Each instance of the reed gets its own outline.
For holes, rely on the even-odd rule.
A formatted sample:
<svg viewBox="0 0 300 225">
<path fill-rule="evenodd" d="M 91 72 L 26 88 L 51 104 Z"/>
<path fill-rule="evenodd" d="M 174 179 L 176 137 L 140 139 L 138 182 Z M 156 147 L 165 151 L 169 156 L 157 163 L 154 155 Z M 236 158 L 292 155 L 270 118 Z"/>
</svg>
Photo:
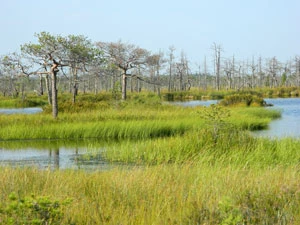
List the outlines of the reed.
<svg viewBox="0 0 300 225">
<path fill-rule="evenodd" d="M 300 221 L 299 206 L 299 186 L 300 178 L 297 167 L 290 166 L 284 169 L 278 167 L 261 169 L 257 168 L 243 168 L 237 169 L 231 166 L 221 166 L 217 164 L 210 166 L 200 163 L 192 163 L 164 165 L 123 170 L 117 169 L 111 171 L 88 173 L 80 171 L 41 171 L 33 168 L 21 169 L 0 168 L 0 176 L 1 182 L 0 187 L 1 206 L 0 217 L 4 222 L 8 214 L 4 213 L 7 202 L 8 197 L 12 192 L 17 193 L 22 198 L 33 195 L 56 200 L 62 202 L 69 198 L 71 203 L 60 209 L 63 216 L 61 224 L 296 224 Z"/>
<path fill-rule="evenodd" d="M 183 163 L 189 161 L 196 161 L 208 165 L 219 164 L 217 165 L 231 166 L 239 168 L 252 167 L 266 168 L 280 166 L 297 166 L 300 155 L 299 151 L 296 150 L 300 148 L 300 141 L 296 139 L 280 139 L 270 140 L 262 138 L 256 138 L 246 132 L 230 130 L 220 132 L 217 140 L 210 131 L 204 130 L 188 132 L 182 136 L 178 136 L 167 138 L 133 142 L 131 141 L 126 142 L 121 145 L 107 147 L 104 156 L 107 160 L 112 161 L 122 162 L 146 165 L 154 165 L 166 163 Z"/>
<path fill-rule="evenodd" d="M 14 140 L 37 139 L 83 139 L 81 138 L 120 139 L 128 138 L 141 139 L 170 136 L 184 133 L 189 130 L 198 129 L 206 122 L 199 116 L 206 107 L 185 108 L 168 104 L 146 106 L 142 105 L 138 106 L 134 105 L 123 106 L 123 108 L 105 108 L 83 112 L 65 113 L 61 113 L 58 119 L 54 120 L 50 115 L 44 113 L 33 115 L 0 115 L 0 122 L 1 126 L 0 135 L 0 140 Z M 228 120 L 235 125 L 244 129 L 258 129 L 265 128 L 272 118 L 280 115 L 280 113 L 261 108 L 248 109 L 244 108 L 232 108 L 230 111 L 231 115 Z"/>
<path fill-rule="evenodd" d="M 53 224 L 269 224 L 300 224 L 299 159 L 300 140 L 294 139 L 276 139 L 272 140 L 253 137 L 247 131 L 266 127 L 271 120 L 280 116 L 280 112 L 262 108 L 246 108 L 236 107 L 228 108 L 228 114 L 220 110 L 218 118 L 209 122 L 210 117 L 215 111 L 209 107 L 185 108 L 159 103 L 154 98 L 152 103 L 136 104 L 144 99 L 135 98 L 132 103 L 117 103 L 113 105 L 74 112 L 61 113 L 58 119 L 54 120 L 48 114 L 26 115 L 0 115 L 0 140 L 20 140 L 0 143 L 1 147 L 10 146 L 16 149 L 20 143 L 30 146 L 30 142 L 24 139 L 48 139 L 60 144 L 68 139 L 73 141 L 65 144 L 72 146 L 82 141 L 88 146 L 88 154 L 96 154 L 103 145 L 97 141 L 108 139 L 104 155 L 108 160 L 126 162 L 132 164 L 131 169 L 118 167 L 109 171 L 96 172 L 76 170 L 40 170 L 36 168 L 18 168 L 0 167 L 0 224 L 14 223 L 20 215 L 32 219 L 32 211 L 22 205 L 24 198 L 34 203 L 36 199 L 61 205 L 54 210 L 59 217 L 53 216 Z M 111 139 L 123 140 L 117 145 L 110 143 Z M 49 145 L 41 140 L 40 148 Z M 50 212 L 53 208 L 46 208 L 46 212 Z M 17 201 L 11 199 L 15 194 Z"/>
</svg>

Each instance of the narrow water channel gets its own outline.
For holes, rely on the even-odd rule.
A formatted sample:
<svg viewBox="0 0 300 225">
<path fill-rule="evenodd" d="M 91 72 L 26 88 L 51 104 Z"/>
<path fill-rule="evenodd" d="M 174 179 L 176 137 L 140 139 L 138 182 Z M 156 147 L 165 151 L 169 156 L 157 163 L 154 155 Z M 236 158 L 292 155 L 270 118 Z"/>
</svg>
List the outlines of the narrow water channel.
<svg viewBox="0 0 300 225">
<path fill-rule="evenodd" d="M 61 147 L 63 148 L 47 149 L 21 148 L 16 150 L 6 149 L 0 149 L 0 166 L 25 167 L 35 167 L 41 169 L 74 169 L 95 170 L 93 169 L 105 170 L 111 168 L 111 165 L 106 162 L 102 159 L 100 154 L 94 154 L 92 155 L 85 151 L 84 147 L 78 148 L 71 148 Z"/>
<path fill-rule="evenodd" d="M 83 141 L 80 143 L 58 143 L 55 141 L 45 141 L 39 140 L 41 141 L 19 142 L 21 143 L 16 142 L 6 143 L 4 142 L 0 143 L 0 166 L 23 167 L 34 167 L 40 169 L 61 169 L 106 170 L 116 166 L 109 163 L 104 160 L 101 155 L 103 151 L 103 145 L 99 143 L 89 148 L 90 144 Z"/>
</svg>

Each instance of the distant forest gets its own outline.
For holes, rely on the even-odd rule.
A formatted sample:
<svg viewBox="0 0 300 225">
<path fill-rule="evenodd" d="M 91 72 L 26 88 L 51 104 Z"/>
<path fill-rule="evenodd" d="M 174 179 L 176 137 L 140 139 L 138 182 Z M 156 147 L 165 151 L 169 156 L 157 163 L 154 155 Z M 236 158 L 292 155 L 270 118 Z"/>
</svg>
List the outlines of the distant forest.
<svg viewBox="0 0 300 225">
<path fill-rule="evenodd" d="M 254 57 L 246 61 L 239 61 L 233 56 L 229 58 L 223 57 L 223 50 L 221 45 L 213 43 L 211 47 L 211 56 L 206 56 L 196 69 L 192 66 L 187 56 L 183 51 L 178 54 L 174 46 L 170 46 L 166 52 L 160 51 L 154 53 L 133 44 L 121 42 L 93 42 L 87 37 L 80 35 L 71 35 L 67 36 L 53 35 L 47 32 L 42 32 L 34 35 L 37 41 L 33 43 L 24 43 L 21 47 L 20 52 L 1 56 L 0 67 L 0 93 L 5 96 L 17 96 L 21 93 L 30 91 L 42 95 L 47 92 L 51 96 L 56 91 L 73 93 L 74 99 L 78 92 L 88 93 L 97 93 L 103 91 L 116 91 L 122 93 L 122 98 L 126 99 L 126 92 L 139 92 L 143 90 L 152 91 L 159 94 L 161 90 L 168 91 L 186 91 L 192 89 L 206 90 L 210 89 L 221 90 L 239 90 L 255 88 L 300 87 L 300 56 L 291 56 L 291 60 L 281 63 L 275 56 L 272 58 Z"/>
</svg>

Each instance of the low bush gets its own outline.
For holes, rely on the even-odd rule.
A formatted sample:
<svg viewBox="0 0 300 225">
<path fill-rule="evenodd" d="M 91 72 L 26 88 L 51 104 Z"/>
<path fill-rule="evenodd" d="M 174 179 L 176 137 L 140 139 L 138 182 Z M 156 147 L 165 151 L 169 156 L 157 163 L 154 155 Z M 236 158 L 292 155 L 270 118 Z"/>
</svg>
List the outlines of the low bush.
<svg viewBox="0 0 300 225">
<path fill-rule="evenodd" d="M 255 95 L 249 94 L 232 94 L 234 95 L 229 95 L 224 97 L 219 103 L 220 105 L 225 106 L 263 106 L 266 104 L 263 98 Z"/>
<path fill-rule="evenodd" d="M 46 196 L 41 196 L 35 197 L 34 195 L 23 197 L 19 196 L 17 193 L 13 192 L 9 194 L 8 198 L 2 200 L 0 207 L 0 224 L 14 225 L 15 224 L 25 224 L 48 225 L 48 224 L 55 225 L 60 225 L 64 216 L 62 208 L 71 203 L 71 200 L 69 199 L 62 201 L 53 200 Z"/>
</svg>

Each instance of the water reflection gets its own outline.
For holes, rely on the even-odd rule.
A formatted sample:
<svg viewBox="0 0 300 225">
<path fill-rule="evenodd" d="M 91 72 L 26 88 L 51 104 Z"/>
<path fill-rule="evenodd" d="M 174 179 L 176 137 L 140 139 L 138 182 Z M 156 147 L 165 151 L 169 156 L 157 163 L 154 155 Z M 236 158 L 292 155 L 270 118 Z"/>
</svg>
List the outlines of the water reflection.
<svg viewBox="0 0 300 225">
<path fill-rule="evenodd" d="M 103 151 L 111 144 L 122 144 L 120 143 L 99 142 L 96 140 L 77 140 L 73 141 L 60 140 L 56 141 L 22 141 L 0 142 L 0 166 L 25 167 L 36 167 L 42 169 L 73 169 L 96 170 L 105 170 L 120 166 L 128 168 L 128 165 L 124 166 L 116 164 L 111 164 L 105 161 L 102 156 Z M 292 137 L 300 137 L 300 98 L 287 98 L 283 99 L 265 99 L 267 103 L 275 105 L 269 109 L 277 109 L 282 111 L 282 117 L 270 123 L 269 129 L 256 132 L 256 135 L 268 137 L 283 137 L 287 136 Z M 209 106 L 209 105 L 218 103 L 214 100 L 209 101 L 195 101 L 175 103 L 179 105 L 192 107 L 200 105 Z"/>
<path fill-rule="evenodd" d="M 64 147 L 60 147 L 56 147 L 45 149 L 22 148 L 13 150 L 9 149 L 0 148 L 0 166 L 23 167 L 35 167 L 41 169 L 76 169 L 93 170 L 97 169 L 101 170 L 105 170 L 113 167 L 113 165 L 108 163 L 102 158 L 101 153 L 104 150 L 89 150 L 85 147 L 68 148 Z"/>
</svg>

